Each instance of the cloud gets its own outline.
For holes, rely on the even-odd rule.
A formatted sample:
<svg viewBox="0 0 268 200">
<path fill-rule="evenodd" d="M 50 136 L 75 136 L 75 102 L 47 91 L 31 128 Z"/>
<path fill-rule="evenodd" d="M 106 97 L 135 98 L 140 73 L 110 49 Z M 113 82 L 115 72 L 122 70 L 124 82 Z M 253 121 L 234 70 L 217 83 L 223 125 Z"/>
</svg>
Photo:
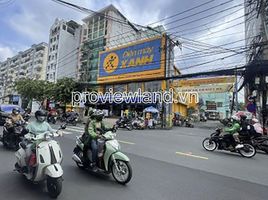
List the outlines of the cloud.
<svg viewBox="0 0 268 200">
<path fill-rule="evenodd" d="M 15 55 L 15 52 L 9 47 L 8 46 L 4 46 L 0 44 L 0 62 L 6 60 L 6 59 L 11 57 Z"/>
</svg>

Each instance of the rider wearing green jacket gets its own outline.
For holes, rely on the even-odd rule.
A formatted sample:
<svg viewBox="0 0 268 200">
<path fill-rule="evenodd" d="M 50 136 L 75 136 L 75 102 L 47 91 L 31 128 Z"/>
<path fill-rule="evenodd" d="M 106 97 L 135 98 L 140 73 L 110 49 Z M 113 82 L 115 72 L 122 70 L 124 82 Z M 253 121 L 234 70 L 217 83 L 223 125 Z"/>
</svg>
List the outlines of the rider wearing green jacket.
<svg viewBox="0 0 268 200">
<path fill-rule="evenodd" d="M 234 139 L 237 144 L 235 148 L 238 149 L 244 147 L 242 146 L 244 145 L 240 144 L 239 133 L 241 127 L 240 125 L 240 121 L 239 117 L 235 116 L 232 117 L 233 122 L 231 127 L 229 128 L 225 128 L 225 132 L 226 132 L 232 135 Z"/>
<path fill-rule="evenodd" d="M 88 147 L 91 146 L 92 154 L 92 165 L 93 171 L 96 171 L 97 170 L 96 165 L 98 154 L 98 144 L 97 139 L 101 137 L 101 133 L 102 134 L 107 131 L 111 130 L 111 128 L 105 126 L 102 120 L 104 116 L 104 114 L 102 111 L 98 110 L 92 114 L 91 121 L 89 122 L 87 132 L 89 137 L 86 137 L 86 139 L 84 143 L 85 145 L 84 152 L 84 159 L 88 160 L 87 155 L 86 157 Z"/>
</svg>

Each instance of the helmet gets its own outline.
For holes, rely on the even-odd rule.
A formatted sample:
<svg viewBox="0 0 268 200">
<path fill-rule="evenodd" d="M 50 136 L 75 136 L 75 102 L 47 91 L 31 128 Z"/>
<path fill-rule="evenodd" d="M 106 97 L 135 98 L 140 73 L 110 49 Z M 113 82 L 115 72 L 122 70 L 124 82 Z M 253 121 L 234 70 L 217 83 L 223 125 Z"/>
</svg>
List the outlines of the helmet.
<svg viewBox="0 0 268 200">
<path fill-rule="evenodd" d="M 246 120 L 247 118 L 247 116 L 245 115 L 240 115 L 240 119 L 242 120 Z"/>
<path fill-rule="evenodd" d="M 46 119 L 47 115 L 46 111 L 43 110 L 39 110 L 35 112 L 35 116 L 37 120 L 37 121 L 42 122 L 44 122 Z"/>
<path fill-rule="evenodd" d="M 92 117 L 93 117 L 98 121 L 102 121 L 102 120 L 104 116 L 104 112 L 100 110 L 96 110 L 92 115 Z"/>
<path fill-rule="evenodd" d="M 235 121 L 240 121 L 239 117 L 235 115 L 230 118 L 233 119 Z"/>
<path fill-rule="evenodd" d="M 257 123 L 259 123 L 259 120 L 255 118 L 254 119 L 253 117 L 252 122 Z"/>
<path fill-rule="evenodd" d="M 19 108 L 15 107 L 17 108 L 13 108 L 12 111 L 13 114 L 18 115 L 20 112 Z"/>
</svg>

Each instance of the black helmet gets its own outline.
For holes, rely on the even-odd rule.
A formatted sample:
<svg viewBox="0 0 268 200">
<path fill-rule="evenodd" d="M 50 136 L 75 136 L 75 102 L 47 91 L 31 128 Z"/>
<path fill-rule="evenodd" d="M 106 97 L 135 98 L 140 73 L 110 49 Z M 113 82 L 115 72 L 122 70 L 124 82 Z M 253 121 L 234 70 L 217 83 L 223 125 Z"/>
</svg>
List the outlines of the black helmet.
<svg viewBox="0 0 268 200">
<path fill-rule="evenodd" d="M 12 113 L 16 115 L 20 113 L 19 107 L 18 109 L 17 107 L 12 109 Z"/>
<path fill-rule="evenodd" d="M 45 121 L 47 116 L 47 112 L 43 110 L 39 110 L 35 112 L 35 118 L 38 120 L 36 121 L 43 122 Z"/>
<path fill-rule="evenodd" d="M 247 116 L 245 115 L 240 115 L 240 120 L 244 120 L 243 121 L 247 119 Z"/>
<path fill-rule="evenodd" d="M 98 121 L 102 121 L 102 120 L 104 116 L 104 112 L 100 110 L 96 110 L 92 115 L 92 117 L 93 117 Z"/>
</svg>

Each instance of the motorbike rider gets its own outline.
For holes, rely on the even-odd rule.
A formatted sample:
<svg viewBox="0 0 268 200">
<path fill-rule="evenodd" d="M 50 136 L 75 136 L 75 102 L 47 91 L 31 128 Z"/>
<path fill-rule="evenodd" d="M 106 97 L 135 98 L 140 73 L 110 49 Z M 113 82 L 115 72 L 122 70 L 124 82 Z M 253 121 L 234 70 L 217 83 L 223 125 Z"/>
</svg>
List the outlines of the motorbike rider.
<svg viewBox="0 0 268 200">
<path fill-rule="evenodd" d="M 263 129 L 261 124 L 260 124 L 258 119 L 254 118 L 252 120 L 252 124 L 256 133 L 254 134 L 257 136 L 262 136 L 263 134 Z"/>
<path fill-rule="evenodd" d="M 8 125 L 12 126 L 13 125 L 17 122 L 20 121 L 25 122 L 25 121 L 20 113 L 20 112 L 19 108 L 13 108 L 12 113 L 13 114 L 9 115 L 6 121 L 8 124 Z"/>
<path fill-rule="evenodd" d="M 85 142 L 84 153 L 84 158 L 86 158 L 86 161 L 88 160 L 87 155 L 86 156 L 88 148 L 91 147 L 92 153 L 92 162 L 91 166 L 93 171 L 97 171 L 97 167 L 96 164 L 98 157 L 98 144 L 97 139 L 100 138 L 101 138 L 101 134 L 104 132 L 111 130 L 111 128 L 106 127 L 103 122 L 104 113 L 102 111 L 98 110 L 96 110 L 92 115 L 91 121 L 90 122 L 88 126 L 88 132 L 89 136 Z M 84 163 L 89 163 L 87 162 Z"/>
<path fill-rule="evenodd" d="M 240 121 L 239 117 L 235 116 L 233 116 L 231 117 L 232 121 L 232 126 L 230 127 L 225 128 L 225 132 L 230 133 L 228 134 L 232 135 L 233 138 L 237 144 L 235 147 L 237 149 L 242 148 L 243 146 L 240 141 L 239 138 L 239 133 L 241 126 L 240 128 L 240 123 L 239 123 Z"/>
<path fill-rule="evenodd" d="M 50 125 L 46 122 L 47 114 L 44 110 L 39 110 L 35 112 L 35 116 L 36 120 L 27 125 L 26 129 L 27 129 L 29 133 L 36 135 L 43 133 L 47 131 L 52 132 L 54 132 Z M 33 153 L 37 144 L 35 143 L 29 143 L 26 148 L 26 163 L 29 163 L 30 159 L 30 156 L 34 155 Z M 28 167 L 28 172 L 31 172 L 31 168 L 32 169 L 29 165 Z"/>
<path fill-rule="evenodd" d="M 17 122 L 21 121 L 24 125 L 25 121 L 20 113 L 20 112 L 19 108 L 13 108 L 11 116 L 10 114 L 6 120 L 6 124 L 5 125 L 9 134 L 9 137 L 10 141 L 13 141 L 12 134 L 14 131 L 14 126 Z"/>
</svg>

